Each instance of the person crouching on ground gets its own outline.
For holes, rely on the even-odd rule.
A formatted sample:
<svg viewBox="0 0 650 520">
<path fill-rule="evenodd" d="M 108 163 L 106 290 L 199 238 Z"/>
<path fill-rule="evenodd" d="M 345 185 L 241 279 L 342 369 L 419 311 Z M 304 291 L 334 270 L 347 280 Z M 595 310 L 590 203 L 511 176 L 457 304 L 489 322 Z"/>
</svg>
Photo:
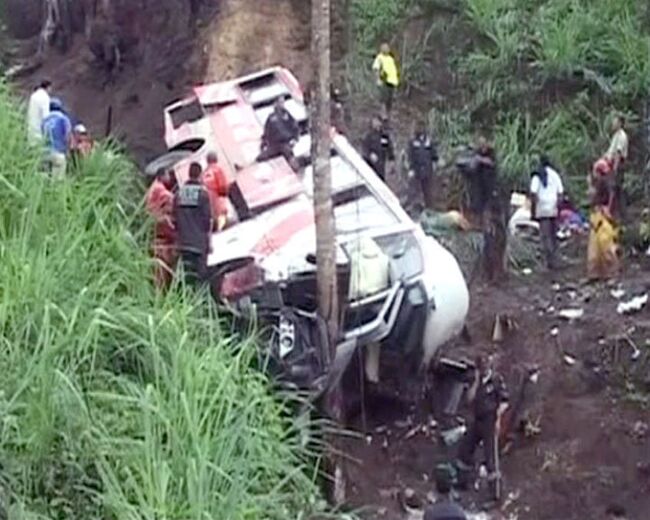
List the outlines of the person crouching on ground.
<svg viewBox="0 0 650 520">
<path fill-rule="evenodd" d="M 557 220 L 559 212 L 559 205 L 564 193 L 564 188 L 560 175 L 546 156 L 542 156 L 539 167 L 533 172 L 530 186 L 531 208 L 531 215 L 539 223 L 541 244 L 547 267 L 551 269 L 556 268 L 557 234 Z"/>
<path fill-rule="evenodd" d="M 389 117 L 393 103 L 394 95 L 400 83 L 398 66 L 388 43 L 383 43 L 373 63 L 373 69 L 377 75 L 377 82 L 380 89 L 380 98 L 382 103 L 384 117 Z"/>
<path fill-rule="evenodd" d="M 423 520 L 467 520 L 467 517 L 463 509 L 451 499 L 452 487 L 452 478 L 448 469 L 444 471 L 437 467 L 435 475 L 436 490 L 440 498 L 436 503 L 428 507 L 425 511 Z"/>
<path fill-rule="evenodd" d="M 212 151 L 207 154 L 207 167 L 203 175 L 203 183 L 209 193 L 212 207 L 213 220 L 216 225 L 216 231 L 220 231 L 225 227 L 227 220 L 227 212 L 228 180 L 225 173 L 218 163 L 218 157 L 216 153 Z"/>
<path fill-rule="evenodd" d="M 173 220 L 173 212 L 174 196 L 171 190 L 171 176 L 168 170 L 161 168 L 156 173 L 155 178 L 146 195 L 146 208 L 155 221 L 153 246 L 154 268 L 154 283 L 159 290 L 169 287 L 177 260 L 176 239 L 176 231 Z"/>
<path fill-rule="evenodd" d="M 67 166 L 67 159 L 72 137 L 72 126 L 69 117 L 65 114 L 63 104 L 58 98 L 53 98 L 50 103 L 50 114 L 43 120 L 42 127 L 42 132 L 47 149 L 46 163 L 50 174 L 54 177 L 61 177 L 65 175 Z"/>
<path fill-rule="evenodd" d="M 279 97 L 275 103 L 273 112 L 268 117 L 265 123 L 262 139 L 262 148 L 257 159 L 258 162 L 268 160 L 282 155 L 295 171 L 299 168 L 293 154 L 293 147 L 299 136 L 299 126 L 297 121 L 285 107 L 284 98 Z"/>
<path fill-rule="evenodd" d="M 415 177 L 418 181 L 422 190 L 424 203 L 426 208 L 431 209 L 434 203 L 434 178 L 435 170 L 438 160 L 438 156 L 435 144 L 427 132 L 425 123 L 421 121 L 416 124 L 413 136 L 409 143 L 408 154 L 408 158 L 410 169 L 410 176 Z"/>
<path fill-rule="evenodd" d="M 474 454 L 479 444 L 483 443 L 484 457 L 488 473 L 488 478 L 491 484 L 494 499 L 498 499 L 498 489 L 500 477 L 498 470 L 498 434 L 501 417 L 508 407 L 509 397 L 503 377 L 494 370 L 492 358 L 486 356 L 482 356 L 477 359 L 477 368 L 474 381 L 468 392 L 468 400 L 473 406 L 473 419 L 466 434 L 462 441 L 459 452 L 458 468 L 462 477 L 462 481 L 466 486 L 469 473 L 474 470 Z"/>
<path fill-rule="evenodd" d="M 207 267 L 207 257 L 209 253 L 211 232 L 213 227 L 211 202 L 208 192 L 202 183 L 202 169 L 200 164 L 192 163 L 189 168 L 189 179 L 178 191 L 174 200 L 174 221 L 176 225 L 178 248 L 182 261 L 187 282 L 192 283 L 204 281 Z"/>
</svg>

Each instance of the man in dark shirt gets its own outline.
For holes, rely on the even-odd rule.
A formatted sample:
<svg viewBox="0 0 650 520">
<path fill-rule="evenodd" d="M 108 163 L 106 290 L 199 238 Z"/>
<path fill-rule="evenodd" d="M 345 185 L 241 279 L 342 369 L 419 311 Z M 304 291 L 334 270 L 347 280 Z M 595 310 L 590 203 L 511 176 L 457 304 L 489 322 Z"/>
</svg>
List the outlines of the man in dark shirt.
<svg viewBox="0 0 650 520">
<path fill-rule="evenodd" d="M 409 142 L 408 155 L 411 176 L 415 176 L 421 186 L 424 200 L 426 208 L 432 208 L 434 201 L 434 194 L 433 190 L 434 182 L 434 174 L 435 166 L 438 160 L 438 154 L 434 143 L 426 131 L 426 126 L 422 121 L 416 124 L 414 136 Z"/>
<path fill-rule="evenodd" d="M 473 151 L 470 161 L 462 169 L 466 182 L 469 199 L 469 216 L 475 225 L 482 227 L 485 212 L 488 207 L 496 186 L 496 159 L 494 151 L 492 147 L 484 137 L 480 137 Z"/>
<path fill-rule="evenodd" d="M 183 263 L 187 280 L 191 282 L 201 281 L 204 277 L 207 265 L 207 257 L 210 246 L 210 235 L 212 228 L 212 214 L 209 194 L 201 182 L 202 168 L 198 163 L 191 163 L 189 170 L 189 180 L 178 190 L 174 202 L 174 212 L 178 241 L 178 247 Z"/>
<path fill-rule="evenodd" d="M 381 179 L 385 181 L 386 167 L 387 161 L 392 162 L 394 159 L 394 151 L 392 142 L 386 126 L 378 117 L 373 117 L 371 124 L 371 129 L 364 139 L 362 146 L 363 157 L 373 169 Z"/>
<path fill-rule="evenodd" d="M 267 160 L 282 155 L 290 164 L 295 169 L 295 159 L 293 155 L 293 146 L 299 136 L 299 126 L 297 122 L 285 107 L 284 98 L 280 97 L 275 102 L 274 110 L 269 116 L 266 121 L 262 138 L 262 148 L 257 160 L 262 161 Z"/>
<path fill-rule="evenodd" d="M 448 470 L 443 470 L 443 468 L 436 468 L 435 478 L 436 484 L 436 490 L 441 499 L 429 507 L 425 511 L 423 520 L 467 520 L 467 517 L 462 508 L 451 499 L 451 495 L 452 487 L 451 482 L 452 478 Z"/>
<path fill-rule="evenodd" d="M 500 476 L 498 472 L 498 430 L 501 417 L 508 406 L 509 396 L 502 376 L 494 371 L 492 360 L 488 357 L 481 356 L 477 361 L 477 369 L 474 382 L 468 391 L 468 398 L 473 407 L 474 417 L 460 447 L 458 467 L 465 475 L 474 468 L 474 453 L 479 444 L 483 442 L 484 457 L 495 500 L 499 498 L 499 486 Z"/>
</svg>

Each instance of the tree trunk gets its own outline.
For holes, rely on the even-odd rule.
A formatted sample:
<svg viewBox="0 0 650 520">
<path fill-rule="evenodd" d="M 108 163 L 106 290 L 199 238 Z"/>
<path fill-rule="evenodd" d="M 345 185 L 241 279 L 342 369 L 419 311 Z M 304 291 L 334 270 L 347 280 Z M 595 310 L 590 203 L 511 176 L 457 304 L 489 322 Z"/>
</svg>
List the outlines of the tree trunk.
<svg viewBox="0 0 650 520">
<path fill-rule="evenodd" d="M 311 95 L 311 115 L 312 163 L 314 170 L 314 207 L 316 231 L 317 283 L 318 305 L 319 313 L 327 322 L 329 341 L 329 350 L 327 358 L 334 360 L 339 336 L 339 317 L 337 296 L 336 261 L 336 241 L 331 189 L 330 153 L 331 145 L 330 98 L 330 21 L 331 17 L 330 0 L 312 0 L 312 44 L 311 48 L 315 80 Z M 329 496 L 337 506 L 345 501 L 345 482 L 342 459 L 336 455 L 337 439 L 329 439 L 331 447 L 328 456 L 329 469 L 333 485 Z M 343 402 L 340 383 L 330 389 L 325 399 L 325 412 L 332 419 L 341 425 L 343 418 Z"/>
</svg>

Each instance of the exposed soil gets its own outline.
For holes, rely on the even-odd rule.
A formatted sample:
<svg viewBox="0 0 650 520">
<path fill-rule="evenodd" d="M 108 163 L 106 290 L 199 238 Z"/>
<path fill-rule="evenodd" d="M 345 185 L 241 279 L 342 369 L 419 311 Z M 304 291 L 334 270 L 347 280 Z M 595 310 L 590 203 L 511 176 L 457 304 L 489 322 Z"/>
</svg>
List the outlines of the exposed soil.
<svg viewBox="0 0 650 520">
<path fill-rule="evenodd" d="M 196 44 L 212 27 L 202 19 L 192 20 L 187 4 L 168 0 L 142 0 L 139 5 L 131 4 L 119 11 L 120 19 L 127 17 L 128 23 L 122 23 L 124 41 L 131 42 L 123 52 L 120 70 L 109 72 L 93 55 L 83 34 L 75 35 L 68 52 L 62 53 L 55 49 L 49 51 L 41 67 L 17 80 L 18 89 L 25 97 L 44 77 L 53 80 L 55 95 L 61 97 L 71 112 L 84 122 L 95 136 L 102 137 L 106 135 L 109 107 L 112 112 L 110 132 L 112 137 L 124 145 L 141 165 L 164 151 L 162 107 L 186 94 L 193 84 L 201 82 L 207 66 L 207 47 Z M 28 62 L 36 50 L 36 38 L 19 40 L 15 60 Z M 218 7 L 218 2 L 200 11 L 209 23 Z"/>
<path fill-rule="evenodd" d="M 298 0 L 278 0 L 272 1 L 246 0 L 223 0 L 220 15 L 209 32 L 207 42 L 209 58 L 204 80 L 211 81 L 240 76 L 272 65 L 282 65 L 292 70 L 303 84 L 307 83 L 312 75 L 309 57 L 310 19 L 309 2 Z"/>
<path fill-rule="evenodd" d="M 525 363 L 537 363 L 543 368 L 534 409 L 541 414 L 541 434 L 534 439 L 520 440 L 502 462 L 507 494 L 518 496 L 503 512 L 503 517 L 542 520 L 602 518 L 606 504 L 623 501 L 629 509 L 630 518 L 645 519 L 650 506 L 650 438 L 635 434 L 635 425 L 648 422 L 646 409 L 628 399 L 649 390 L 650 357 L 644 343 L 650 336 L 650 312 L 647 308 L 630 318 L 618 316 L 608 285 L 582 285 L 582 266 L 576 265 L 553 275 L 514 276 L 500 287 L 473 286 L 469 325 L 474 344 L 460 342 L 450 347 L 449 356 L 471 355 L 478 349 L 497 349 L 500 369 L 513 387 Z M 97 136 L 104 134 L 108 106 L 113 107 L 113 132 L 141 163 L 162 151 L 162 107 L 183 94 L 192 83 L 231 77 L 278 63 L 291 67 L 305 85 L 310 79 L 308 3 L 301 0 L 221 0 L 219 16 L 203 13 L 203 22 L 189 30 L 165 32 L 165 19 L 155 23 L 155 11 L 139 14 L 152 19 L 147 25 L 150 37 L 157 37 L 156 45 L 145 45 L 140 56 L 127 56 L 123 69 L 111 81 L 98 67 L 81 39 L 67 55 L 52 54 L 41 69 L 20 81 L 20 86 L 25 93 L 42 77 L 53 77 L 57 92 Z M 407 486 L 424 498 L 431 490 L 432 469 L 437 461 L 454 455 L 441 449 L 433 429 L 415 432 L 413 426 L 430 424 L 426 405 L 387 391 L 366 397 L 365 430 L 360 438 L 348 440 L 352 504 L 366 507 L 365 518 L 405 519 L 396 496 Z M 401 147 L 415 118 L 424 116 L 435 102 L 444 104 L 453 78 L 440 74 L 433 101 L 430 93 L 415 93 L 413 99 L 398 99 L 393 126 Z M 378 105 L 374 99 L 350 100 L 352 140 L 356 142 Z M 508 314 L 519 326 L 499 347 L 489 344 L 495 313 Z M 647 289 L 647 266 L 629 265 L 624 284 L 629 294 Z M 639 360 L 631 362 L 629 348 L 622 345 L 617 354 L 611 338 L 634 325 L 638 328 L 631 336 L 643 351 Z M 585 309 L 585 317 L 572 323 L 561 321 L 550 308 L 581 307 Z M 411 204 L 413 197 L 405 179 L 393 174 L 387 182 Z M 578 361 L 568 366 L 549 333 L 557 325 L 562 348 Z M 445 52 L 427 66 L 446 69 Z M 471 508 L 477 497 L 470 493 L 461 499 Z M 360 416 L 351 425 L 364 431 Z M 575 259 L 581 257 L 584 249 L 576 249 Z M 424 381 L 412 380 L 415 387 Z"/>
<path fill-rule="evenodd" d="M 458 343 L 449 347 L 446 354 L 454 358 L 474 355 L 479 351 L 496 352 L 499 369 L 505 376 L 512 393 L 516 394 L 523 367 L 537 363 L 541 368 L 541 374 L 530 409 L 533 417 L 541 417 L 541 434 L 528 440 L 519 435 L 513 448 L 502 460 L 507 507 L 490 513 L 492 518 L 526 518 L 540 520 L 601 518 L 610 503 L 625 503 L 631 518 L 644 518 L 650 504 L 647 494 L 650 484 L 650 440 L 643 430 L 648 421 L 647 411 L 632 399 L 635 389 L 647 389 L 650 358 L 645 342 L 650 336 L 650 312 L 646 309 L 630 318 L 616 314 L 617 301 L 610 294 L 611 286 L 606 284 L 589 285 L 581 281 L 583 269 L 579 264 L 552 275 L 514 276 L 500 287 L 473 286 L 469 323 L 473 344 Z M 354 502 L 360 506 L 374 504 L 366 518 L 411 518 L 400 508 L 399 493 L 410 487 L 424 500 L 431 491 L 433 469 L 436 463 L 454 459 L 454 450 L 445 449 L 430 425 L 428 403 L 408 401 L 394 394 L 367 398 L 366 429 L 361 439 L 350 443 L 350 455 L 358 461 L 350 465 Z M 518 326 L 500 346 L 491 343 L 495 313 L 508 315 Z M 647 289 L 647 279 L 638 264 L 629 268 L 622 286 L 628 289 L 623 299 Z M 641 358 L 631 361 L 632 348 L 611 338 L 629 331 L 632 326 L 637 328 L 629 335 L 642 351 Z M 572 323 L 557 317 L 557 311 L 564 308 L 584 308 L 585 317 Z M 558 326 L 561 349 L 576 360 L 575 365 L 568 365 L 549 331 Z M 469 510 L 476 510 L 480 495 L 465 493 L 460 497 Z M 360 417 L 355 424 L 362 429 Z"/>
</svg>

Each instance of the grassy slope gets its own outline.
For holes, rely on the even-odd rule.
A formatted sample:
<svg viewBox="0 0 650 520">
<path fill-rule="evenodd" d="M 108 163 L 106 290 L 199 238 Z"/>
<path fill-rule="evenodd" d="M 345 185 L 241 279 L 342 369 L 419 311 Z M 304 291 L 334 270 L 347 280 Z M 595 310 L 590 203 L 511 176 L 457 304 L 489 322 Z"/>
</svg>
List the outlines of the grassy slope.
<svg viewBox="0 0 650 520">
<path fill-rule="evenodd" d="M 224 519 L 299 518 L 317 492 L 312 480 L 305 476 L 302 456 L 281 405 L 269 395 L 267 381 L 250 367 L 248 344 L 232 344 L 201 297 L 187 295 L 178 289 L 160 297 L 151 289 L 142 210 L 131 203 L 139 197 L 130 163 L 114 153 L 96 153 L 80 175 L 55 183 L 39 175 L 37 155 L 24 146 L 22 119 L 4 87 L 0 85 L 0 373 L 0 474 L 2 507 L 14 518 Z"/>
<path fill-rule="evenodd" d="M 351 0 L 357 46 L 348 58 L 347 84 L 353 96 L 367 97 L 373 84 L 367 62 L 379 40 L 391 40 L 401 59 L 405 82 L 404 94 L 417 94 L 408 101 L 407 113 L 411 120 L 415 115 L 408 111 L 414 107 L 431 109 L 430 120 L 443 144 L 449 149 L 462 142 L 469 142 L 479 131 L 494 138 L 504 175 L 513 186 L 523 189 L 538 154 L 547 152 L 572 179 L 570 186 L 578 198 L 583 194 L 585 174 L 591 163 L 606 148 L 610 116 L 616 111 L 629 115 L 631 132 L 640 145 L 645 104 L 650 94 L 650 7 L 644 0 L 372 0 Z M 644 151 L 636 146 L 632 151 L 633 170 L 640 173 L 645 163 Z M 638 184 L 639 176 L 628 175 L 630 182 Z"/>
</svg>

